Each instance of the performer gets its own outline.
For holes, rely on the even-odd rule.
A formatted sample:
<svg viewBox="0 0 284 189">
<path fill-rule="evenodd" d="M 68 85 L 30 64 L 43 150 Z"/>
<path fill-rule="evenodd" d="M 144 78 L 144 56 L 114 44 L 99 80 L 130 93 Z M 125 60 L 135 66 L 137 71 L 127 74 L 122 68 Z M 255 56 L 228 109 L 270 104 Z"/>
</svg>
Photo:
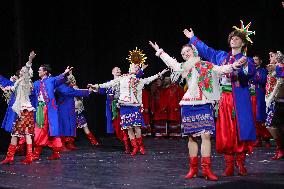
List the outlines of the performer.
<svg viewBox="0 0 284 189">
<path fill-rule="evenodd" d="M 210 136 L 215 129 L 215 126 L 212 107 L 212 103 L 217 100 L 219 100 L 219 85 L 216 73 L 220 74 L 229 73 L 241 66 L 244 62 L 238 61 L 231 65 L 217 66 L 209 62 L 202 61 L 198 55 L 198 52 L 193 45 L 184 45 L 181 50 L 181 54 L 185 62 L 183 63 L 178 63 L 177 60 L 171 57 L 161 49 L 159 47 L 157 43 L 152 43 L 150 40 L 150 44 L 156 51 L 156 56 L 160 57 L 168 67 L 170 67 L 174 72 L 178 72 L 187 80 L 187 84 L 189 87 L 179 103 L 181 106 L 182 132 L 183 136 L 188 136 L 189 140 L 188 145 L 190 165 L 190 169 L 185 178 L 190 179 L 198 175 L 198 145 L 195 137 L 201 136 L 202 141 L 201 148 L 201 159 L 202 175 L 207 179 L 215 181 L 219 179 L 211 170 L 211 147 Z"/>
<path fill-rule="evenodd" d="M 163 88 L 163 81 L 160 77 L 152 83 L 151 88 L 151 107 L 150 107 L 152 115 L 153 125 L 153 131 L 155 138 L 156 139 L 160 139 L 163 137 L 167 136 L 167 107 L 168 99 L 165 92 L 166 89 Z"/>
<path fill-rule="evenodd" d="M 221 79 L 222 91 L 221 98 L 219 102 L 219 111 L 216 126 L 216 148 L 217 152 L 225 155 L 226 168 L 222 175 L 225 176 L 230 176 L 234 174 L 234 160 L 236 154 L 236 164 L 239 170 L 239 175 L 247 175 L 247 170 L 245 167 L 246 152 L 251 152 L 253 143 L 256 139 L 256 135 L 249 90 L 248 82 L 255 72 L 255 68 L 252 60 L 244 55 L 246 51 L 248 42 L 252 42 L 248 36 L 254 32 L 249 31 L 250 22 L 245 28 L 241 20 L 241 27 L 240 29 L 234 26 L 235 30 L 228 35 L 228 42 L 231 49 L 229 53 L 219 50 L 218 51 L 208 46 L 196 37 L 191 28 L 190 30 L 184 29 L 184 35 L 190 39 L 189 43 L 194 45 L 197 49 L 201 57 L 217 65 L 230 65 L 237 61 L 246 62 L 240 69 L 236 70 L 231 74 L 224 75 Z"/>
<path fill-rule="evenodd" d="M 127 129 L 122 129 L 120 126 L 120 117 L 119 113 L 120 113 L 118 104 L 119 92 L 119 85 L 116 85 L 109 88 L 100 88 L 98 92 L 100 94 L 105 94 L 107 95 L 106 104 L 106 108 L 107 128 L 107 133 L 114 133 L 114 130 L 118 139 L 122 141 L 124 145 L 125 149 L 125 153 L 129 154 L 131 150 L 130 147 L 130 142 L 128 137 L 128 133 Z M 121 69 L 118 67 L 114 67 L 112 70 L 112 74 L 114 79 L 115 79 L 121 76 Z M 144 74 L 143 70 L 147 68 L 148 64 L 143 64 L 142 67 L 137 74 L 138 78 L 142 76 Z"/>
<path fill-rule="evenodd" d="M 15 97 L 15 101 L 13 102 L 12 109 L 16 114 L 17 117 L 12 130 L 11 135 L 12 136 L 10 145 L 9 146 L 6 158 L 0 164 L 10 164 L 14 162 L 14 157 L 18 141 L 18 137 L 21 137 L 25 136 L 26 142 L 26 158 L 21 162 L 24 164 L 28 164 L 32 163 L 32 137 L 34 134 L 34 108 L 30 100 L 30 97 L 33 86 L 31 79 L 33 75 L 33 71 L 31 67 L 32 65 L 32 61 L 36 54 L 32 51 L 29 56 L 29 60 L 26 65 L 22 67 L 19 77 L 16 81 L 13 86 L 7 86 L 2 90 L 6 91 L 10 91 L 14 93 Z"/>
<path fill-rule="evenodd" d="M 164 77 L 164 84 L 167 83 L 167 84 L 168 85 L 163 87 L 167 90 L 165 92 L 167 99 L 167 127 L 168 135 L 169 137 L 180 138 L 181 136 L 181 118 L 179 102 L 181 101 L 184 94 L 184 90 L 177 84 L 179 83 L 173 82 L 171 80 L 171 75 Z"/>
<path fill-rule="evenodd" d="M 142 100 L 142 90 L 144 85 L 148 84 L 162 75 L 167 70 L 164 70 L 158 74 L 150 77 L 141 79 L 136 76 L 140 69 L 140 66 L 144 63 L 146 58 L 140 49 L 138 51 L 137 47 L 135 50 L 131 51 L 128 59 L 131 63 L 129 67 L 129 73 L 103 84 L 95 85 L 89 85 L 96 89 L 99 88 L 107 88 L 112 87 L 119 84 L 119 98 L 118 102 L 120 107 L 120 120 L 121 118 L 120 124 L 122 129 L 128 129 L 128 137 L 130 138 L 131 144 L 133 148 L 131 155 L 135 155 L 140 149 L 140 154 L 145 154 L 145 149 L 142 140 L 141 132 L 142 120 L 141 108 L 143 107 Z"/>
<path fill-rule="evenodd" d="M 76 111 L 75 102 L 75 98 L 84 97 L 88 97 L 93 90 L 91 89 L 79 89 L 76 85 L 76 80 L 71 71 L 68 76 L 68 81 L 64 84 L 63 84 L 56 88 L 56 99 L 58 103 L 58 108 L 59 128 L 60 134 L 63 146 L 70 150 L 74 150 L 78 148 L 75 146 L 76 128 L 77 130 L 76 124 L 76 120 L 78 117 L 75 112 Z M 88 131 L 88 139 L 96 145 L 98 144 L 97 140 L 95 138 L 90 131 L 89 133 Z M 80 118 L 83 118 L 82 114 Z M 85 124 L 86 128 L 87 124 Z M 87 127 L 86 130 L 87 132 Z"/>
<path fill-rule="evenodd" d="M 270 64 L 266 67 L 269 71 L 268 78 L 267 76 L 266 93 L 265 99 L 266 103 L 267 113 L 266 126 L 270 132 L 272 136 L 275 141 L 276 146 L 276 150 L 275 155 L 271 158 L 274 160 L 278 160 L 284 157 L 284 141 L 283 143 L 284 137 L 284 121 L 283 117 L 284 113 L 284 84 L 283 71 L 281 75 L 281 69 L 283 69 L 284 63 L 284 55 L 279 51 L 275 52 L 269 52 L 270 60 Z"/>
<path fill-rule="evenodd" d="M 150 106 L 151 98 L 149 86 L 148 84 L 142 91 L 142 99 L 143 109 L 142 113 L 145 126 L 146 127 L 142 127 L 142 135 L 145 136 L 150 136 L 152 131 L 151 126 L 151 119 Z"/>
<path fill-rule="evenodd" d="M 253 58 L 256 69 L 256 72 L 254 76 L 250 81 L 250 91 L 253 110 L 254 119 L 256 128 L 256 141 L 254 145 L 256 147 L 261 147 L 262 145 L 262 141 L 265 141 L 266 145 L 266 147 L 270 147 L 271 146 L 270 141 L 271 135 L 265 126 L 266 114 L 265 93 L 265 89 L 267 77 L 267 72 L 266 68 L 261 67 L 262 61 L 259 55 L 255 55 Z"/>
<path fill-rule="evenodd" d="M 63 73 L 56 77 L 51 76 L 51 67 L 47 64 L 41 65 L 38 71 L 40 80 L 34 82 L 34 88 L 36 115 L 36 121 L 34 141 L 34 148 L 33 159 L 38 160 L 44 146 L 52 147 L 53 154 L 46 159 L 51 160 L 60 159 L 60 154 L 62 143 L 60 137 L 60 133 L 58 119 L 58 108 L 57 103 L 55 97 L 55 89 L 67 81 L 65 76 L 74 68 L 68 66 Z"/>
</svg>

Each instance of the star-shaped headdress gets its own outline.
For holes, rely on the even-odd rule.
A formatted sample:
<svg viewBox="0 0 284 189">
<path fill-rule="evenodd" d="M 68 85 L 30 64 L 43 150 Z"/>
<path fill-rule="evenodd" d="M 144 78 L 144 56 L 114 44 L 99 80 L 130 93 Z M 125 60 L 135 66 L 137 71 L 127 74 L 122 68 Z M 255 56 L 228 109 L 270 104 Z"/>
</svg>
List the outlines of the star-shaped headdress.
<svg viewBox="0 0 284 189">
<path fill-rule="evenodd" d="M 137 46 L 136 49 L 131 51 L 129 51 L 128 59 L 127 57 L 126 59 L 131 63 L 132 65 L 132 63 L 140 66 L 141 67 L 145 62 L 147 58 L 143 52 L 143 50 L 137 49 Z"/>
</svg>

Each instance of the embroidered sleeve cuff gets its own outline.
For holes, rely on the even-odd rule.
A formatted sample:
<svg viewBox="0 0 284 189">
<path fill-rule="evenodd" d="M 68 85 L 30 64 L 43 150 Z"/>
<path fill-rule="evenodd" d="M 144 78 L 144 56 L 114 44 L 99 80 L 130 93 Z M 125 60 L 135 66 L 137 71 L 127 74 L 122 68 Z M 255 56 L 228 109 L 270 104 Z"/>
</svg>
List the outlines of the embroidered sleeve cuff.
<svg viewBox="0 0 284 189">
<path fill-rule="evenodd" d="M 160 57 L 160 55 L 164 52 L 163 49 L 159 49 L 157 50 L 155 55 L 159 57 Z"/>
</svg>

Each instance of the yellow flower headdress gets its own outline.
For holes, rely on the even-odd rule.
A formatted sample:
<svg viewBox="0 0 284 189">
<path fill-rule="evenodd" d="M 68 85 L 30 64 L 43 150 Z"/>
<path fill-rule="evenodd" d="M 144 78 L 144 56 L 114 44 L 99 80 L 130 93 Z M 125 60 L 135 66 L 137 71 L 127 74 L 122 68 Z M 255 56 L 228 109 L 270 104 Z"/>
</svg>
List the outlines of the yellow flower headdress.
<svg viewBox="0 0 284 189">
<path fill-rule="evenodd" d="M 141 67 L 145 62 L 147 58 L 145 55 L 144 53 L 143 55 L 143 50 L 137 49 L 137 46 L 136 49 L 131 51 L 129 51 L 129 53 L 128 58 L 126 58 L 130 63 L 131 64 L 135 64 Z"/>
</svg>

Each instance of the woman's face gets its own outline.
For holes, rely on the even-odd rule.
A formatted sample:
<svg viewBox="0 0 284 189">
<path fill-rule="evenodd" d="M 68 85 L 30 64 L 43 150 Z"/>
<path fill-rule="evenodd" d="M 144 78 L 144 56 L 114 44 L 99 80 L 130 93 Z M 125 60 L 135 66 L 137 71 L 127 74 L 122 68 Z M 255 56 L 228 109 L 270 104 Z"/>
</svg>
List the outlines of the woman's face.
<svg viewBox="0 0 284 189">
<path fill-rule="evenodd" d="M 186 45 L 183 49 L 182 47 L 181 54 L 182 58 L 186 61 L 193 57 L 194 57 L 194 53 L 192 48 L 187 46 Z"/>
<path fill-rule="evenodd" d="M 271 52 L 270 51 L 269 56 L 270 64 L 276 64 L 277 62 L 277 58 L 276 60 L 277 56 L 277 53 Z"/>
<path fill-rule="evenodd" d="M 140 68 L 139 66 L 135 64 L 131 64 L 129 69 L 129 73 L 134 74 L 139 73 L 137 72 L 141 69 Z"/>
</svg>

